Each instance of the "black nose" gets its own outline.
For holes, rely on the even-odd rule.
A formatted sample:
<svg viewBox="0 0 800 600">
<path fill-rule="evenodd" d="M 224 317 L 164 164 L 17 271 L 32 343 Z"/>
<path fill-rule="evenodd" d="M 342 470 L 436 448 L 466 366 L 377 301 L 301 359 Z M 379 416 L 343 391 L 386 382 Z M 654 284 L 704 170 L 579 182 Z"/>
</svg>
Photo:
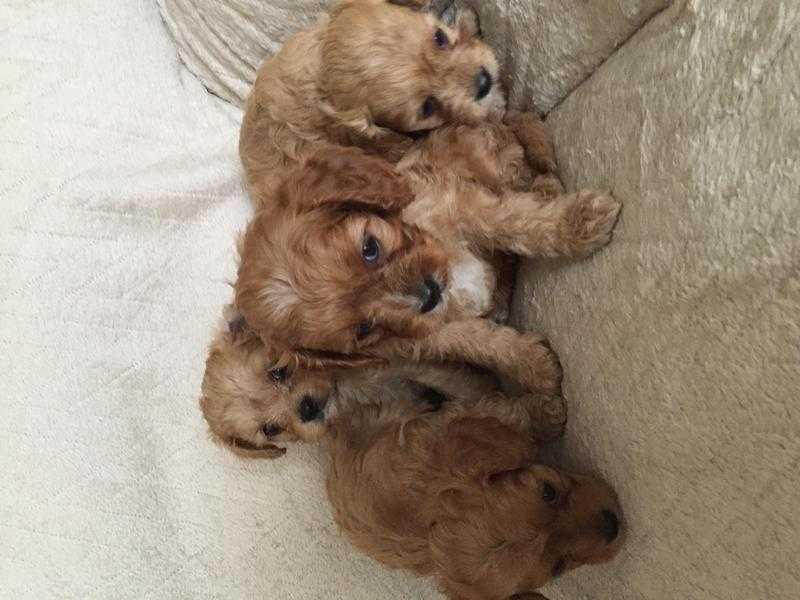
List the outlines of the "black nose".
<svg viewBox="0 0 800 600">
<path fill-rule="evenodd" d="M 299 414 L 302 422 L 309 422 L 317 419 L 321 414 L 321 410 L 320 406 L 321 402 L 317 399 L 310 396 L 306 396 L 301 401 L 299 407 Z"/>
<path fill-rule="evenodd" d="M 491 75 L 483 66 L 475 77 L 476 91 L 476 100 L 480 100 L 487 96 L 491 90 L 493 85 L 493 80 Z"/>
<path fill-rule="evenodd" d="M 420 310 L 423 314 L 431 311 L 440 303 L 442 295 L 441 288 L 437 282 L 430 278 L 426 278 L 420 288 L 419 296 L 422 303 Z"/>
<path fill-rule="evenodd" d="M 446 400 L 446 397 L 439 391 L 426 386 L 421 395 L 423 401 L 429 405 L 432 411 L 439 411 Z"/>
<path fill-rule="evenodd" d="M 619 518 L 614 512 L 607 510 L 603 510 L 601 513 L 601 531 L 603 536 L 607 543 L 611 543 L 617 538 L 619 531 Z"/>
</svg>

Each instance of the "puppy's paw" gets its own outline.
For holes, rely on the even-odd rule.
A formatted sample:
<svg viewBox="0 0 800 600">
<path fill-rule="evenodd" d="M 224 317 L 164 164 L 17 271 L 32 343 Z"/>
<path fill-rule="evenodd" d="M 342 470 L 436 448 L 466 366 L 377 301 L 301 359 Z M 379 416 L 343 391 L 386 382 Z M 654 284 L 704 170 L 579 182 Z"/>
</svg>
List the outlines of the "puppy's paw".
<svg viewBox="0 0 800 600">
<path fill-rule="evenodd" d="M 573 255 L 585 255 L 608 244 L 611 238 L 611 233 L 617 221 L 622 206 L 620 202 L 607 193 L 589 190 L 583 190 L 571 196 L 569 200 L 570 204 L 565 218 L 566 242 L 571 247 Z"/>
<path fill-rule="evenodd" d="M 513 131 L 524 151 L 526 159 L 533 170 L 537 173 L 551 173 L 557 170 L 554 149 L 550 141 L 548 133 L 542 120 L 535 113 L 509 110 L 502 121 Z"/>
<path fill-rule="evenodd" d="M 561 436 L 564 432 L 567 421 L 567 404 L 563 397 L 559 395 L 551 395 L 542 398 L 540 406 L 539 418 L 533 423 L 533 429 L 535 437 L 540 441 L 545 442 L 556 439 Z"/>
<path fill-rule="evenodd" d="M 534 180 L 531 189 L 534 192 L 539 193 L 549 198 L 554 198 L 565 193 L 563 185 L 559 178 L 553 173 L 545 173 L 547 174 L 538 175 Z"/>
<path fill-rule="evenodd" d="M 536 333 L 522 333 L 517 353 L 517 358 L 520 370 L 519 381 L 526 388 L 550 394 L 560 393 L 562 377 L 562 369 L 557 356 L 544 336 Z"/>
</svg>

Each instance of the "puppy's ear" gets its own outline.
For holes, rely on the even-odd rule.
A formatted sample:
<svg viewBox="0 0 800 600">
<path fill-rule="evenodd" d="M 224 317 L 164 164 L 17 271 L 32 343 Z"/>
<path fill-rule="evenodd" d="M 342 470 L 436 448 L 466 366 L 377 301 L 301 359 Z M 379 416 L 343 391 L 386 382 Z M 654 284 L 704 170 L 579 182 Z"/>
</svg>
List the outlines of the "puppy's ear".
<svg viewBox="0 0 800 600">
<path fill-rule="evenodd" d="M 443 22 L 452 27 L 456 25 L 457 19 L 461 12 L 456 4 L 456 0 L 387 0 L 391 4 L 406 7 L 414 10 L 433 13 Z"/>
<path fill-rule="evenodd" d="M 430 9 L 433 0 L 386 0 L 391 4 L 411 8 L 415 10 L 426 10 Z"/>
<path fill-rule="evenodd" d="M 480 26 L 480 21 L 477 12 L 470 7 L 464 7 L 458 11 L 457 15 L 453 15 L 454 26 L 459 30 L 460 37 L 465 40 L 476 37 L 482 37 L 482 32 Z"/>
<path fill-rule="evenodd" d="M 410 186 L 402 175 L 398 174 L 390 163 L 378 158 L 371 157 L 354 148 L 337 148 L 318 152 L 309 158 L 304 165 L 294 170 L 279 188 L 277 199 L 280 204 L 302 211 L 310 210 L 328 204 L 347 206 L 359 206 L 374 210 L 389 212 L 399 212 L 415 199 Z"/>
<path fill-rule="evenodd" d="M 263 446 L 256 446 L 244 440 L 233 438 L 233 439 L 221 442 L 225 445 L 235 454 L 243 458 L 252 459 L 274 459 L 282 457 L 286 452 L 286 448 L 281 447 L 271 444 L 266 444 Z"/>
<path fill-rule="evenodd" d="M 327 369 L 373 367 L 381 365 L 385 363 L 385 359 L 370 356 L 355 354 L 343 354 L 305 349 L 301 349 L 293 351 L 295 363 L 299 366 L 311 369 Z"/>
<path fill-rule="evenodd" d="M 492 417 L 470 417 L 457 420 L 450 424 L 446 434 L 440 443 L 439 454 L 449 456 L 448 463 L 454 466 L 454 471 L 467 478 L 480 480 L 484 485 L 493 485 L 514 476 L 529 464 L 533 455 L 533 442 Z"/>
</svg>

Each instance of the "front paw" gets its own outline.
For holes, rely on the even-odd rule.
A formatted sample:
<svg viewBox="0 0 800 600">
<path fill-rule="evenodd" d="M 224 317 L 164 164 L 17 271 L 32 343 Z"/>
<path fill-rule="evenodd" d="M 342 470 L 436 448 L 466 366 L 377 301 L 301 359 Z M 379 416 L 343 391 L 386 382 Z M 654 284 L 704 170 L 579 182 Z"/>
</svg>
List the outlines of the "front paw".
<svg viewBox="0 0 800 600">
<path fill-rule="evenodd" d="M 553 173 L 546 173 L 537 176 L 534 180 L 531 189 L 534 192 L 539 193 L 548 198 L 554 198 L 565 193 L 564 187 L 558 176 Z"/>
<path fill-rule="evenodd" d="M 579 256 L 588 254 L 608 244 L 611 238 L 611 233 L 617 221 L 622 205 L 619 201 L 609 194 L 597 191 L 583 190 L 571 196 L 570 202 L 564 222 L 565 240 L 573 255 Z"/>
<path fill-rule="evenodd" d="M 551 395 L 542 399 L 539 413 L 534 420 L 532 427 L 535 438 L 542 442 L 548 442 L 556 439 L 563 435 L 567 421 L 567 404 L 563 397 L 559 395 Z"/>
<path fill-rule="evenodd" d="M 536 333 L 525 333 L 521 335 L 520 346 L 518 350 L 518 358 L 520 362 L 520 372 L 518 376 L 520 383 L 529 389 L 551 394 L 556 394 L 560 393 L 562 377 L 562 369 L 557 356 L 544 336 Z"/>
<path fill-rule="evenodd" d="M 504 122 L 514 133 L 524 150 L 526 159 L 535 173 L 551 173 L 557 170 L 554 149 L 545 126 L 541 119 L 535 113 L 508 110 L 504 118 Z"/>
</svg>

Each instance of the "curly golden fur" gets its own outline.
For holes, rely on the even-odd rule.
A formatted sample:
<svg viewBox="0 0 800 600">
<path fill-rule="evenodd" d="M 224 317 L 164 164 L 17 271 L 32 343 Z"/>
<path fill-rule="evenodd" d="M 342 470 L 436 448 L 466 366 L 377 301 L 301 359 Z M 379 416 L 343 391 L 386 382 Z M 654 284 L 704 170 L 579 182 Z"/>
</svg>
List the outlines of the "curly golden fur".
<svg viewBox="0 0 800 600">
<path fill-rule="evenodd" d="M 243 237 L 235 301 L 257 332 L 285 352 L 284 360 L 348 362 L 344 355 L 362 364 L 367 356 L 393 356 L 388 351 L 399 341 L 411 342 L 432 336 L 447 323 L 502 312 L 511 288 L 507 257 L 510 252 L 531 256 L 582 255 L 607 243 L 620 205 L 608 196 L 590 192 L 558 196 L 560 185 L 551 172 L 535 173 L 528 164 L 552 164 L 552 153 L 540 122 L 530 114 L 511 113 L 507 120 L 515 125 L 516 135 L 507 125 L 488 121 L 476 126 L 447 126 L 436 131 L 415 146 L 393 171 L 386 162 L 347 147 L 319 153 L 289 173 L 263 210 L 258 211 Z M 559 373 L 553 357 L 544 356 L 539 390 L 557 390 Z"/>
<path fill-rule="evenodd" d="M 478 122 L 503 109 L 504 99 L 498 81 L 498 64 L 490 48 L 480 40 L 475 14 L 465 11 L 449 25 L 430 11 L 430 2 L 390 2 L 386 0 L 342 0 L 315 26 L 296 35 L 261 66 L 247 104 L 240 137 L 240 152 L 249 184 L 272 191 L 286 168 L 301 163 L 308 155 L 327 147 L 353 146 L 396 162 L 414 141 L 407 133 L 432 129 L 446 122 Z M 252 196 L 257 205 L 265 199 L 263 195 Z"/>
<path fill-rule="evenodd" d="M 420 395 L 422 405 L 428 405 L 438 397 L 423 394 L 424 389 L 433 388 L 453 399 L 464 401 L 475 400 L 498 389 L 497 381 L 493 376 L 470 367 L 449 362 L 402 362 L 360 369 L 334 369 L 283 368 L 276 366 L 276 353 L 265 344 L 230 305 L 226 310 L 226 320 L 215 336 L 208 353 L 200 401 L 200 406 L 214 440 L 241 456 L 249 458 L 277 458 L 285 453 L 285 443 L 299 441 L 316 442 L 326 433 L 328 424 L 336 414 L 338 405 L 381 403 Z"/>
<path fill-rule="evenodd" d="M 269 349 L 237 318 L 214 341 L 208 359 L 200 405 L 216 440 L 238 454 L 250 458 L 276 458 L 286 452 L 279 442 L 323 440 L 330 453 L 330 465 L 327 489 L 337 523 L 357 548 L 389 566 L 409 569 L 423 576 L 434 576 L 445 594 L 459 600 L 482 600 L 536 598 L 533 591 L 565 570 L 612 559 L 621 544 L 621 510 L 611 487 L 596 478 L 562 471 L 536 462 L 537 445 L 561 435 L 567 417 L 562 398 L 530 392 L 523 377 L 515 382 L 521 392 L 511 396 L 500 392 L 493 377 L 457 366 L 413 364 L 374 370 L 315 371 L 301 368 L 276 380 L 269 375 L 274 367 Z M 478 366 L 513 373 L 515 366 L 488 362 Z M 312 398 L 317 410 L 309 412 L 302 405 Z"/>
<path fill-rule="evenodd" d="M 536 597 L 533 591 L 564 571 L 584 565 L 605 562 L 614 557 L 621 544 L 621 510 L 611 486 L 594 477 L 572 473 L 535 462 L 537 445 L 558 435 L 566 417 L 561 398 L 527 393 L 513 399 L 496 392 L 474 403 L 445 402 L 439 411 L 424 410 L 412 401 L 369 406 L 353 405 L 350 412 L 331 423 L 331 433 L 326 438 L 331 460 L 327 489 L 337 523 L 357 548 L 390 567 L 409 569 L 423 576 L 433 576 L 444 593 L 453 600 L 505 600 Z"/>
</svg>

